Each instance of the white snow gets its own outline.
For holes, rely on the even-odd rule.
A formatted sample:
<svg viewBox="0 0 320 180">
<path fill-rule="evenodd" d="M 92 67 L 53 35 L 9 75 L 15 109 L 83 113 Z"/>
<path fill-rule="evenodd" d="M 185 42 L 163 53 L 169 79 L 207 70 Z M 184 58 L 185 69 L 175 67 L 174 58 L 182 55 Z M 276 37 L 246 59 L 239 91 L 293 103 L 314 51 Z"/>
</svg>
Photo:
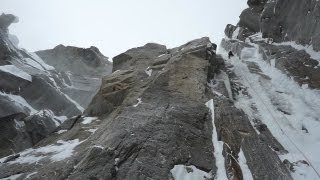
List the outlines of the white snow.
<svg viewBox="0 0 320 180">
<path fill-rule="evenodd" d="M 104 147 L 99 145 L 95 145 L 92 147 L 101 148 L 99 149 L 104 149 Z"/>
<path fill-rule="evenodd" d="M 233 33 L 232 35 L 232 39 L 237 39 L 238 35 L 239 35 L 240 27 L 237 27 Z"/>
<path fill-rule="evenodd" d="M 235 57 L 227 61 L 234 66 L 233 70 L 243 85 L 247 87 L 251 98 L 240 93 L 237 98 L 236 107 L 241 108 L 248 115 L 251 120 L 256 119 L 260 119 L 269 129 L 275 138 L 283 145 L 285 149 L 289 151 L 289 154 L 280 157 L 282 160 L 287 159 L 291 162 L 303 160 L 309 161 L 316 171 L 320 172 L 320 156 L 319 152 L 320 142 L 320 132 L 318 128 L 320 125 L 320 94 L 319 90 L 312 90 L 306 87 L 301 87 L 293 80 L 272 65 L 264 61 L 256 44 L 252 44 L 254 48 L 246 48 L 242 50 L 241 58 Z M 318 179 L 319 175 L 313 170 L 311 166 L 302 166 L 302 170 L 296 170 L 302 173 L 299 177 L 294 175 L 296 179 Z M 257 74 L 251 73 L 243 60 L 256 63 L 265 75 L 269 76 L 271 80 L 266 79 Z M 226 51 L 221 48 L 220 54 L 227 60 Z M 257 111 L 254 111 L 251 106 L 256 105 Z M 303 128 L 307 128 L 308 134 Z M 282 113 L 284 111 L 290 114 Z M 296 168 L 299 169 L 298 165 Z"/>
<path fill-rule="evenodd" d="M 167 54 L 162 54 L 158 56 L 158 58 L 166 55 Z"/>
<path fill-rule="evenodd" d="M 246 180 L 253 180 L 253 177 L 251 172 L 247 164 L 247 162 L 242 150 L 243 149 L 240 149 L 238 161 L 240 167 L 243 175 L 243 179 Z"/>
<path fill-rule="evenodd" d="M 5 96 L 6 96 L 19 107 L 23 108 L 25 107 L 30 110 L 30 114 L 34 114 L 38 112 L 38 111 L 33 108 L 30 104 L 28 104 L 26 100 L 20 96 L 16 95 L 8 94 L 1 92 L 0 91 L 0 95 Z"/>
<path fill-rule="evenodd" d="M 65 132 L 67 132 L 67 130 L 59 130 L 59 131 L 55 133 L 60 134 L 61 134 Z"/>
<path fill-rule="evenodd" d="M 31 75 L 30 75 L 22 70 L 13 65 L 3 65 L 5 66 L 0 66 L 0 71 L 6 72 L 11 74 L 15 76 L 26 80 L 32 82 L 32 78 Z"/>
<path fill-rule="evenodd" d="M 25 179 L 27 179 L 36 174 L 37 174 L 37 172 L 33 172 L 33 173 L 27 175 Z"/>
<path fill-rule="evenodd" d="M 68 119 L 67 116 L 54 116 L 54 119 L 58 121 L 59 121 L 60 125 L 61 124 Z"/>
<path fill-rule="evenodd" d="M 137 99 L 138 103 L 134 105 L 133 106 L 133 107 L 137 107 L 138 105 L 142 103 L 142 99 L 140 98 Z"/>
<path fill-rule="evenodd" d="M 20 157 L 16 159 L 13 161 L 8 162 L 8 163 L 13 164 L 17 164 L 17 163 L 21 164 L 25 164 L 26 163 L 31 164 L 39 161 L 47 157 L 48 157 L 53 161 L 60 161 L 70 157 L 73 155 L 74 149 L 76 147 L 84 141 L 81 141 L 80 143 L 79 139 L 74 139 L 76 140 L 64 141 L 60 140 L 55 144 L 49 145 L 44 147 L 40 147 L 36 149 L 31 148 L 24 151 L 20 153 Z M 0 158 L 0 162 L 2 162 L 7 158 L 5 157 L 1 159 Z"/>
<path fill-rule="evenodd" d="M 99 119 L 96 117 L 84 117 L 83 122 L 82 120 L 82 124 L 89 124 L 93 122 L 93 121 Z"/>
<path fill-rule="evenodd" d="M 150 77 L 152 74 L 152 68 L 151 70 L 149 66 L 145 71 L 146 74 Z"/>
<path fill-rule="evenodd" d="M 20 174 L 16 174 L 9 177 L 0 179 L 1 180 L 16 180 L 22 176 L 24 174 L 22 173 Z"/>
<path fill-rule="evenodd" d="M 213 98 L 206 103 L 206 105 L 209 109 L 211 113 L 212 123 L 213 128 L 212 137 L 212 141 L 214 148 L 214 156 L 216 159 L 216 163 L 217 171 L 216 178 L 219 180 L 228 180 L 225 167 L 225 160 L 222 153 L 223 151 L 223 144 L 225 144 L 221 141 L 218 141 L 217 129 L 216 128 L 215 123 L 215 119 L 214 115 L 215 115 L 214 109 L 214 105 Z"/>
<path fill-rule="evenodd" d="M 96 129 L 90 129 L 86 131 L 93 133 L 94 133 L 98 130 Z"/>
<path fill-rule="evenodd" d="M 173 169 L 170 170 L 170 171 L 174 178 L 174 180 L 204 180 L 208 179 L 212 177 L 210 174 L 198 169 L 194 166 L 193 165 L 189 166 L 181 165 L 175 165 Z"/>
</svg>

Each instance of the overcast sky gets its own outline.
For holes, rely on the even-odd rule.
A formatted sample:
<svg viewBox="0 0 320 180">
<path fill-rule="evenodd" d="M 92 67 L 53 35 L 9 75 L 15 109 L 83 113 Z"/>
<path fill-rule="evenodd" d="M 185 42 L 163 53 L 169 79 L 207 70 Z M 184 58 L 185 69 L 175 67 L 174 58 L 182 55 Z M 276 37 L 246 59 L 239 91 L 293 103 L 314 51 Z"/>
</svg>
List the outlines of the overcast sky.
<svg viewBox="0 0 320 180">
<path fill-rule="evenodd" d="M 219 43 L 224 34 L 224 28 L 228 23 L 237 24 L 241 11 L 247 7 L 246 0 L 0 0 L 0 12 L 13 13 L 19 17 L 20 22 L 11 26 L 10 32 L 19 38 L 21 47 L 31 51 L 50 49 L 59 44 L 69 45 L 83 47 L 97 46 L 105 56 L 112 57 L 125 51 L 130 48 L 141 46 L 149 42 L 154 42 L 163 44 L 170 48 L 180 45 L 194 39 L 205 36 L 209 36 L 213 42 Z"/>
</svg>

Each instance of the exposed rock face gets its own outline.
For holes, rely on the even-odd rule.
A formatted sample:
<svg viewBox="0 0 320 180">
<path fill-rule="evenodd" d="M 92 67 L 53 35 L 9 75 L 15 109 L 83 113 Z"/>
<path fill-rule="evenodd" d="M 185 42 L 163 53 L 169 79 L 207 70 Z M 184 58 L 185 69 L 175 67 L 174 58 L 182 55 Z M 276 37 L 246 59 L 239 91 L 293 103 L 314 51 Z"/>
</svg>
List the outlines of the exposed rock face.
<svg viewBox="0 0 320 180">
<path fill-rule="evenodd" d="M 27 132 L 30 134 L 33 144 L 35 144 L 49 135 L 62 123 L 58 121 L 58 120 L 54 118 L 54 114 L 50 111 L 46 110 L 45 110 L 38 112 L 38 113 L 28 117 L 24 119 L 24 120 L 26 127 Z"/>
<path fill-rule="evenodd" d="M 148 44 L 142 47 L 132 49 L 114 58 L 114 73 L 104 78 L 101 88 L 85 112 L 86 115 L 99 116 L 101 120 L 85 125 L 85 119 L 77 118 L 66 122 L 59 131 L 69 130 L 63 134 L 64 139 L 73 139 L 78 136 L 85 141 L 76 149 L 77 153 L 68 160 L 70 164 L 54 175 L 52 170 L 62 166 L 60 162 L 50 162 L 43 161 L 42 167 L 15 164 L 3 164 L 0 171 L 3 177 L 15 173 L 14 169 L 19 167 L 21 172 L 38 171 L 32 178 L 41 177 L 80 179 L 144 179 L 150 178 L 159 179 L 172 177 L 170 170 L 177 164 L 193 165 L 201 170 L 215 174 L 216 169 L 211 138 L 212 130 L 212 123 L 209 112 L 205 105 L 207 100 L 206 89 L 209 61 L 205 60 L 206 54 L 206 46 L 209 42 L 209 38 L 201 38 L 174 49 L 167 49 L 164 45 Z M 59 135 L 47 138 L 38 144 L 45 146 L 63 137 Z M 90 136 L 83 134 L 83 128 L 91 128 L 99 123 L 99 129 Z"/>
<path fill-rule="evenodd" d="M 17 18 L 13 15 L 7 14 L 1 14 L 0 19 L 0 112 L 1 126 L 3 130 L 0 137 L 1 144 L 0 153 L 0 157 L 6 156 L 14 152 L 18 152 L 31 147 L 44 138 L 51 134 L 63 121 L 69 117 L 80 115 L 96 93 L 100 85 L 102 76 L 111 72 L 111 66 L 106 57 L 101 54 L 97 48 L 93 47 L 86 49 L 71 47 L 61 47 L 57 50 L 60 54 L 59 58 L 54 58 L 55 53 L 51 56 L 50 51 L 42 51 L 42 55 L 48 55 L 53 66 L 51 66 L 34 53 L 30 53 L 17 47 L 17 42 L 8 32 L 8 28 L 11 23 L 17 22 Z"/>
</svg>

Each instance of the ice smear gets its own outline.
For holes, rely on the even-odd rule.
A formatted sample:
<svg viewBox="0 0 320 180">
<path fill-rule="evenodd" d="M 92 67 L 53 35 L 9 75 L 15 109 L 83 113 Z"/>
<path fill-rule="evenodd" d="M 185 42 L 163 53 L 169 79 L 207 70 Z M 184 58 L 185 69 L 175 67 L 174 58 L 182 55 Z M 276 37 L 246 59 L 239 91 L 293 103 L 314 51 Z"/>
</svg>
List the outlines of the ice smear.
<svg viewBox="0 0 320 180">
<path fill-rule="evenodd" d="M 206 103 L 206 105 L 209 109 L 211 113 L 212 123 L 213 128 L 212 137 L 212 141 L 214 148 L 214 156 L 216 159 L 216 163 L 217 171 L 216 178 L 220 180 L 228 180 L 225 167 L 225 160 L 222 153 L 223 151 L 223 144 L 225 144 L 221 141 L 218 141 L 217 129 L 216 128 L 215 123 L 215 119 L 214 115 L 215 115 L 214 109 L 214 105 L 213 98 Z"/>
<path fill-rule="evenodd" d="M 67 132 L 67 130 L 59 130 L 59 131 L 55 133 L 60 134 L 61 134 L 65 132 Z"/>
<path fill-rule="evenodd" d="M 37 174 L 37 172 L 33 172 L 33 173 L 27 175 L 25 179 L 27 179 L 36 174 Z"/>
<path fill-rule="evenodd" d="M 246 180 L 253 180 L 253 177 L 251 172 L 247 164 L 247 162 L 242 150 L 241 148 L 239 154 L 239 159 L 238 159 L 241 170 L 243 175 L 243 179 Z"/>
<path fill-rule="evenodd" d="M 149 66 L 145 71 L 146 74 L 150 77 L 152 74 L 152 70 Z"/>
<path fill-rule="evenodd" d="M 13 65 L 3 65 L 5 66 L 0 66 L 0 71 L 6 72 L 11 74 L 15 76 L 26 80 L 32 82 L 32 78 L 31 75 L 30 75 L 22 70 Z"/>
<path fill-rule="evenodd" d="M 99 119 L 96 117 L 84 117 L 84 121 L 83 119 L 82 124 L 89 124 L 93 122 L 93 121 Z"/>
<path fill-rule="evenodd" d="M 93 133 L 94 133 L 98 130 L 96 129 L 90 129 L 86 131 Z"/>
<path fill-rule="evenodd" d="M 133 106 L 133 107 L 137 107 L 138 105 L 142 103 L 142 99 L 140 98 L 137 99 L 138 103 L 134 105 Z"/>
<path fill-rule="evenodd" d="M 194 166 L 193 165 L 189 166 L 181 165 L 175 165 L 173 169 L 170 170 L 170 171 L 174 178 L 174 180 L 204 180 L 208 179 L 212 177 L 210 173 L 207 173 L 203 171 L 198 169 Z"/>
<path fill-rule="evenodd" d="M 239 35 L 240 27 L 237 27 L 233 33 L 232 35 L 232 39 L 237 39 L 238 35 Z"/>
</svg>

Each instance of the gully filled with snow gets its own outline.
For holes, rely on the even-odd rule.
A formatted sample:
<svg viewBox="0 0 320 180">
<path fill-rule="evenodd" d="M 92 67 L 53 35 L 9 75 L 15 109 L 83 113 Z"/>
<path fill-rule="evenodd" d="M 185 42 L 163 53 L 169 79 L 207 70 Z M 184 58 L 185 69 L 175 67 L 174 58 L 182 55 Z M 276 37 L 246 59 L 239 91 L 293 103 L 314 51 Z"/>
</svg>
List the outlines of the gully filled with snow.
<svg viewBox="0 0 320 180">
<path fill-rule="evenodd" d="M 317 171 L 320 171 L 320 157 L 318 151 L 318 147 L 320 147 L 320 134 L 317 129 L 320 125 L 320 92 L 317 90 L 312 90 L 305 86 L 300 86 L 292 79 L 270 64 L 264 61 L 256 44 L 250 44 L 254 47 L 243 48 L 240 56 L 235 56 L 230 59 L 226 56 L 227 52 L 222 48 L 220 48 L 220 53 L 228 63 L 232 65 L 231 69 L 239 77 L 238 81 L 246 87 L 249 95 L 240 92 L 236 99 L 236 106 L 246 112 L 250 116 L 253 125 L 255 119 L 259 119 L 268 126 L 272 134 L 284 147 L 289 153 L 280 153 L 279 156 L 282 160 L 286 159 L 293 163 L 294 172 L 293 175 L 295 179 L 317 179 L 319 175 Z M 256 72 L 258 68 L 262 72 Z M 253 63 L 256 67 L 252 68 Z"/>
</svg>

